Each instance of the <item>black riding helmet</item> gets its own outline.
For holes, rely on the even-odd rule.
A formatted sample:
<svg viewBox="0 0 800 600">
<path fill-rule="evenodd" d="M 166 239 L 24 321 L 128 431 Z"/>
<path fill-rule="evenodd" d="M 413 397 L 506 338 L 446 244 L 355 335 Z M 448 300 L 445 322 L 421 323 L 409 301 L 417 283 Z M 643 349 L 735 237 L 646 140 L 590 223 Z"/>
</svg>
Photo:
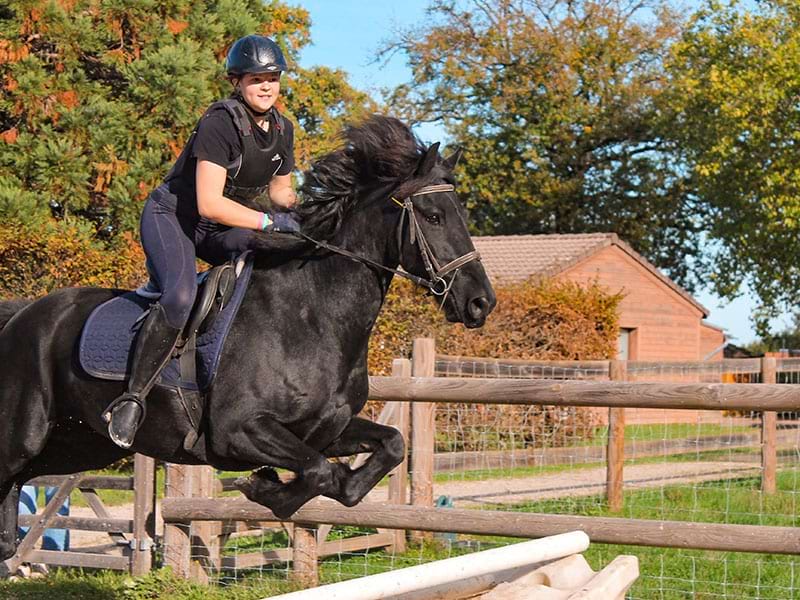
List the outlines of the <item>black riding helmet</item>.
<svg viewBox="0 0 800 600">
<path fill-rule="evenodd" d="M 285 72 L 288 67 L 280 47 L 270 38 L 258 35 L 248 35 L 236 41 L 229 49 L 226 60 L 226 69 L 229 76 L 239 76 L 249 73 Z"/>
</svg>

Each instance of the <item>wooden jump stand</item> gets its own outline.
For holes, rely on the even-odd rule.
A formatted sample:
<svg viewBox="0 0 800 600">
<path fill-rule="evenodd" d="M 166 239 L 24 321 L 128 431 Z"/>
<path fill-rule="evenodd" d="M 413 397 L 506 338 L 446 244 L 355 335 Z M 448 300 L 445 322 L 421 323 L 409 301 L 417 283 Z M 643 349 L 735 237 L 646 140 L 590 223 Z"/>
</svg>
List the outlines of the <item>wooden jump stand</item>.
<svg viewBox="0 0 800 600">
<path fill-rule="evenodd" d="M 44 486 L 58 486 L 58 490 L 42 512 L 32 515 L 20 515 L 19 524 L 30 528 L 14 556 L 5 561 L 5 566 L 12 575 L 24 563 L 43 563 L 47 565 L 107 569 L 126 571 L 133 575 L 144 575 L 152 569 L 152 553 L 155 536 L 155 463 L 153 459 L 136 454 L 134 461 L 134 477 L 77 475 L 40 477 L 31 481 L 27 485 Z M 52 551 L 40 550 L 35 547 L 45 530 L 50 527 L 69 529 L 104 532 L 109 535 L 109 543 L 98 546 L 65 551 Z M 134 494 L 134 513 L 130 519 L 113 518 L 97 493 L 98 489 L 132 490 Z M 57 512 L 65 500 L 76 488 L 93 511 L 96 516 L 89 518 L 57 516 Z"/>
</svg>

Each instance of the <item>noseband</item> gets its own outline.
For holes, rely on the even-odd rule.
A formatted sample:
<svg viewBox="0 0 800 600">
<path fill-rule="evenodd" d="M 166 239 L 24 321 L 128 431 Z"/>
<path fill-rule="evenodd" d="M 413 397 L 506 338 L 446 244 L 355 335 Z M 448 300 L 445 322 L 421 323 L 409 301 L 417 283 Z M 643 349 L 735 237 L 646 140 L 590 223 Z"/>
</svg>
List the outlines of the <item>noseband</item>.
<svg viewBox="0 0 800 600">
<path fill-rule="evenodd" d="M 418 240 L 421 255 L 429 279 L 414 275 L 403 270 L 391 268 L 337 246 L 316 240 L 298 231 L 297 235 L 316 245 L 327 250 L 364 264 L 386 271 L 405 278 L 439 296 L 446 296 L 455 278 L 455 274 L 449 281 L 444 279 L 445 275 L 456 271 L 473 260 L 480 260 L 479 251 L 473 250 L 449 262 L 442 266 L 436 258 L 420 226 L 413 204 L 413 198 L 418 196 L 441 192 L 454 192 L 455 188 L 450 184 L 426 185 L 400 202 L 392 196 L 391 200 L 399 206 L 402 211 L 397 231 L 398 249 L 402 249 L 404 223 L 407 217 L 409 224 L 409 238 L 412 245 L 416 245 Z"/>
</svg>

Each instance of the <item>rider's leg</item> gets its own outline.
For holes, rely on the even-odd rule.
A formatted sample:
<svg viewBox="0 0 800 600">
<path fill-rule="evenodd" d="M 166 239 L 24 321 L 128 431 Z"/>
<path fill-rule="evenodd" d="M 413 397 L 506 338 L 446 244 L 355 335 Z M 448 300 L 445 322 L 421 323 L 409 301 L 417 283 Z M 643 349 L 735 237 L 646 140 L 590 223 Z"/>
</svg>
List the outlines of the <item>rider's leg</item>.
<svg viewBox="0 0 800 600">
<path fill-rule="evenodd" d="M 252 248 L 255 231 L 243 228 L 222 226 L 202 220 L 198 227 L 198 235 L 196 239 L 196 247 L 197 255 L 205 261 L 213 265 L 219 265 L 224 263 L 248 249 Z"/>
<path fill-rule="evenodd" d="M 145 414 L 145 399 L 161 371 L 169 361 L 190 313 L 197 292 L 196 281 L 195 250 L 192 237 L 194 224 L 184 222 L 171 211 L 162 209 L 158 203 L 151 199 L 146 203 L 141 220 L 141 238 L 153 275 L 161 290 L 162 294 L 158 302 L 152 306 L 137 335 L 136 339 L 127 391 L 111 403 L 104 414 L 109 423 L 109 435 L 116 444 L 124 448 L 130 447 Z"/>
</svg>

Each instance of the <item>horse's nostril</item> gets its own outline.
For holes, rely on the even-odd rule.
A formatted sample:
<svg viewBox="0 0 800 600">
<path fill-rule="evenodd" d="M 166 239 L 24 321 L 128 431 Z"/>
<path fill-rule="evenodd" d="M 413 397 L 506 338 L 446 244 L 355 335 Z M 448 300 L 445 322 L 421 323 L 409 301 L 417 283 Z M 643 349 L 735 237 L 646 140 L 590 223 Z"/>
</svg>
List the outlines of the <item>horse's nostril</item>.
<svg viewBox="0 0 800 600">
<path fill-rule="evenodd" d="M 471 318 L 476 320 L 486 315 L 490 303 L 486 297 L 480 296 L 482 297 L 475 298 L 470 301 L 468 305 L 468 312 Z"/>
</svg>

